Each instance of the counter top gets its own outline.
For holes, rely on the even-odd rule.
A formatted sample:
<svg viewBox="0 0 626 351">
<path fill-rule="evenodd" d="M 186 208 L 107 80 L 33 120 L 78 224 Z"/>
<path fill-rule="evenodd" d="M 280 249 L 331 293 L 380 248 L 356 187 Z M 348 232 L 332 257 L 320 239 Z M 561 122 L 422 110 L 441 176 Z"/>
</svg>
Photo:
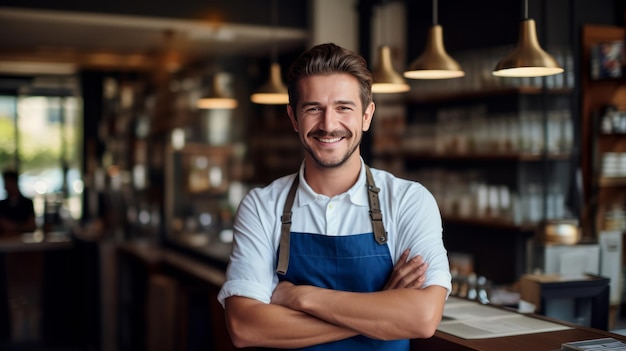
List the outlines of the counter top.
<svg viewBox="0 0 626 351">
<path fill-rule="evenodd" d="M 64 232 L 52 232 L 44 233 L 40 231 L 35 232 L 19 234 L 3 237 L 0 238 L 0 252 L 36 251 L 43 251 L 69 248 L 73 245 L 72 240 L 68 234 Z"/>
<path fill-rule="evenodd" d="M 161 247 L 157 244 L 146 242 L 128 242 L 120 245 L 120 249 L 140 259 L 146 263 L 151 265 L 160 264 L 164 264 L 169 265 L 206 282 L 219 287 L 225 282 L 225 272 L 210 265 L 188 256 L 175 250 L 165 248 Z"/>
<path fill-rule="evenodd" d="M 616 339 L 626 341 L 626 337 L 616 334 L 586 327 L 576 326 L 571 329 L 530 334 L 501 337 L 496 338 L 474 339 L 462 339 L 443 332 L 437 331 L 433 337 L 429 339 L 416 339 L 411 341 L 411 349 L 417 351 L 443 350 L 452 351 L 551 351 L 560 350 L 562 344 L 567 342 L 596 339 L 607 337 L 612 337 Z"/>
<path fill-rule="evenodd" d="M 560 350 L 562 344 L 568 342 L 596 339 L 610 337 L 620 340 L 626 341 L 626 336 L 619 335 L 598 329 L 586 327 L 532 313 L 524 314 L 502 307 L 487 305 L 482 305 L 477 302 L 464 300 L 463 305 L 472 304 L 476 306 L 464 309 L 457 320 L 444 321 L 433 337 L 429 339 L 416 339 L 411 341 L 412 350 L 427 351 L 431 350 L 498 351 L 551 351 Z M 465 327 L 458 325 L 455 329 L 444 325 L 451 322 L 464 324 L 465 320 L 469 321 Z M 508 314 L 527 319 L 527 321 L 515 321 L 506 315 Z M 477 332 L 487 335 L 493 332 L 494 337 L 477 338 Z M 446 304 L 446 311 L 449 305 L 459 301 L 455 298 L 451 298 Z M 516 329 L 516 332 L 501 336 L 503 331 Z M 475 331 L 468 337 L 461 337 L 456 335 L 468 334 L 471 329 Z M 454 334 L 443 330 L 455 331 L 460 333 Z M 481 308 L 494 310 L 492 311 L 480 311 Z M 494 323 L 489 323 L 490 318 Z M 448 315 L 444 310 L 444 316 Z M 498 314 L 498 310 L 503 312 Z"/>
<path fill-rule="evenodd" d="M 206 234 L 191 234 L 189 233 L 184 235 L 178 235 L 174 241 L 176 243 L 184 247 L 200 253 L 218 262 L 228 263 L 230 254 L 232 249 L 232 242 L 226 242 L 214 239 L 212 240 L 208 238 Z"/>
</svg>

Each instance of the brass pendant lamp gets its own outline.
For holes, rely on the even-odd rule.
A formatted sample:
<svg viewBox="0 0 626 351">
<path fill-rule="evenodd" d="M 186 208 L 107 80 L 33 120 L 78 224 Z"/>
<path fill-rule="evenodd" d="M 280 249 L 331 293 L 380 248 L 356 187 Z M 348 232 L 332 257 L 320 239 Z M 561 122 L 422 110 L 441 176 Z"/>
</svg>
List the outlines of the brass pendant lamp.
<svg viewBox="0 0 626 351">
<path fill-rule="evenodd" d="M 562 73 L 564 70 L 558 63 L 555 58 L 542 49 L 538 41 L 537 37 L 535 21 L 528 18 L 528 0 L 524 1 L 524 18 L 521 22 L 518 43 L 514 50 L 508 55 L 499 61 L 492 73 L 494 76 L 507 77 L 536 77 L 547 76 Z"/>
<path fill-rule="evenodd" d="M 441 26 L 437 22 L 437 0 L 433 0 L 433 24 L 429 29 L 425 51 L 409 65 L 409 69 L 404 72 L 404 77 L 412 79 L 446 79 L 463 77 L 465 74 L 458 62 L 448 55 L 443 44 L 443 31 Z"/>
<path fill-rule="evenodd" d="M 288 104 L 289 100 L 287 89 L 281 78 L 281 70 L 280 65 L 276 62 L 272 62 L 270 68 L 270 79 L 258 89 L 255 93 L 251 95 L 251 102 L 259 104 Z"/>
<path fill-rule="evenodd" d="M 281 69 L 277 59 L 277 50 L 275 41 L 272 45 L 271 62 L 270 69 L 269 80 L 259 88 L 256 92 L 251 95 L 251 102 L 259 104 L 280 105 L 289 103 L 289 98 L 287 88 L 284 84 L 281 77 Z M 278 10 L 276 0 L 272 0 L 272 25 L 273 34 L 276 30 L 277 22 L 277 14 Z"/>
<path fill-rule="evenodd" d="M 373 78 L 372 93 L 399 93 L 408 91 L 410 88 L 403 77 L 394 69 L 391 54 L 391 48 L 387 45 L 380 45 L 378 53 L 378 60 L 377 64 L 372 71 Z M 383 33 L 386 33 L 386 12 L 382 14 L 383 22 L 381 26 Z"/>
<path fill-rule="evenodd" d="M 233 109 L 237 108 L 238 104 L 237 100 L 233 98 L 228 96 L 224 91 L 222 82 L 220 80 L 222 73 L 217 73 L 219 74 L 215 74 L 212 80 L 212 88 L 209 95 L 205 96 L 201 98 L 196 101 L 196 107 L 199 109 Z"/>
<path fill-rule="evenodd" d="M 372 72 L 373 78 L 372 93 L 399 93 L 408 91 L 410 88 L 404 79 L 393 67 L 391 56 L 391 51 L 390 47 L 386 45 L 382 45 L 379 49 L 379 60 Z"/>
</svg>

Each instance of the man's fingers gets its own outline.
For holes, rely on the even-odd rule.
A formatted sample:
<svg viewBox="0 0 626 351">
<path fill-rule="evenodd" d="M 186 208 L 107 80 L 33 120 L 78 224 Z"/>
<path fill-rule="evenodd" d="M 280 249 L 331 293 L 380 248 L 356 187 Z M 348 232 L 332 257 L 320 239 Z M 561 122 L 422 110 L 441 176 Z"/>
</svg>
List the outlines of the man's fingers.
<svg viewBox="0 0 626 351">
<path fill-rule="evenodd" d="M 408 249 L 404 250 L 399 259 L 397 263 L 396 262 L 396 267 L 400 267 L 406 264 L 407 264 L 407 262 L 410 251 L 411 250 Z"/>
<path fill-rule="evenodd" d="M 425 275 L 427 267 L 427 263 L 423 263 L 416 268 L 408 272 L 407 274 L 403 275 L 399 282 L 398 287 L 407 287 L 420 288 L 425 280 Z"/>
<path fill-rule="evenodd" d="M 394 268 L 392 274 L 385 287 L 385 289 L 407 288 L 420 288 L 424 281 L 427 265 L 421 256 L 417 256 L 409 260 L 402 257 L 408 257 L 408 251 L 405 251 Z"/>
</svg>

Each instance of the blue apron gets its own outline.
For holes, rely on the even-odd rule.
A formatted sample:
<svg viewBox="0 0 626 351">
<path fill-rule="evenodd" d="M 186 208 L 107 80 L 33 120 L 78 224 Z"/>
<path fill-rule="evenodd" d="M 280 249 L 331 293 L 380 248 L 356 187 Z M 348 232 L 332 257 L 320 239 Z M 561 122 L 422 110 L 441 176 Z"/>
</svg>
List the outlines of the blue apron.
<svg viewBox="0 0 626 351">
<path fill-rule="evenodd" d="M 291 210 L 299 176 L 296 176 L 286 203 L 283 218 L 283 231 L 278 254 L 279 260 L 277 269 L 279 280 L 286 280 L 298 285 L 308 285 L 337 290 L 356 292 L 372 292 L 382 290 L 393 269 L 393 262 L 386 242 L 387 236 L 382 225 L 382 215 L 379 210 L 378 189 L 374 184 L 369 168 L 366 165 L 368 191 L 370 202 L 370 211 L 374 232 L 341 236 L 330 236 L 317 234 L 290 232 Z M 346 339 L 300 349 L 302 350 L 365 351 L 370 350 L 383 351 L 409 351 L 409 339 L 388 341 L 377 340 L 361 335 Z"/>
</svg>

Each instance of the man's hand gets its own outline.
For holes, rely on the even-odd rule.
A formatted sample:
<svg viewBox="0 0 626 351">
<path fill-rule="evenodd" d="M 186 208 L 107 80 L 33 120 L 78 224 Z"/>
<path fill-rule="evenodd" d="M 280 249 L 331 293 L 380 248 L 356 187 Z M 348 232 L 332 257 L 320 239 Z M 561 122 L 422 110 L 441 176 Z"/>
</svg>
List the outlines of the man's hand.
<svg viewBox="0 0 626 351">
<path fill-rule="evenodd" d="M 288 281 L 281 281 L 276 287 L 272 294 L 271 299 L 272 304 L 280 305 L 288 307 L 289 305 L 289 300 L 292 295 L 290 292 L 295 285 Z"/>
<path fill-rule="evenodd" d="M 417 289 L 421 288 L 423 283 L 425 280 L 425 275 L 427 267 L 427 263 L 423 261 L 422 257 L 418 255 L 408 260 L 409 252 L 409 248 L 402 253 L 400 258 L 394 267 L 391 275 L 384 288 L 386 290 L 404 288 L 412 288 Z"/>
</svg>

